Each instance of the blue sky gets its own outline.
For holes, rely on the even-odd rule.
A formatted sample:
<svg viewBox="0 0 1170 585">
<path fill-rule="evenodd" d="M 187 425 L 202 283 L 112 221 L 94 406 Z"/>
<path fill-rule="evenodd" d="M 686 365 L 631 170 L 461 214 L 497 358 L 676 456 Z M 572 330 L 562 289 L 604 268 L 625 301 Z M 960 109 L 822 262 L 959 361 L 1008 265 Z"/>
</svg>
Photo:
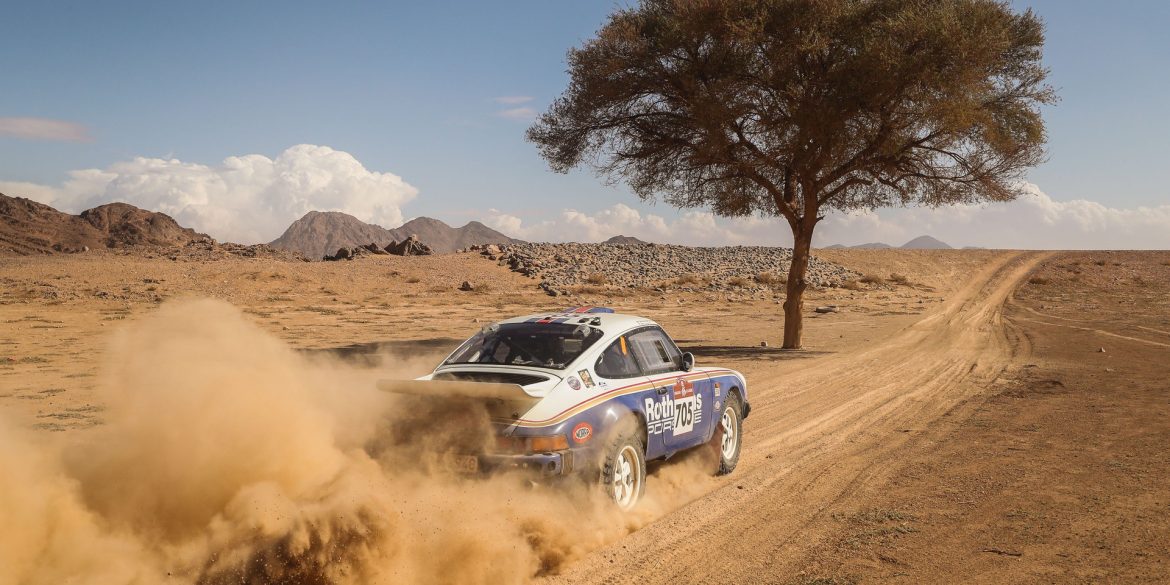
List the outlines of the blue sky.
<svg viewBox="0 0 1170 585">
<path fill-rule="evenodd" d="M 51 141 L 0 131 L 0 185 L 6 194 L 36 197 L 36 185 L 56 190 L 78 169 L 104 169 L 142 156 L 215 166 L 231 156 L 259 154 L 272 159 L 297 144 L 324 145 L 353 156 L 366 170 L 399 176 L 415 190 L 393 200 L 404 218 L 427 214 L 457 224 L 480 218 L 535 238 L 586 239 L 602 236 L 607 224 L 659 235 L 685 229 L 702 230 L 706 219 L 640 203 L 623 188 L 606 187 L 587 170 L 565 176 L 551 173 L 522 134 L 530 122 L 524 108 L 540 112 L 565 87 L 565 51 L 590 37 L 618 3 L 548 0 L 500 3 L 286 2 L 5 2 L 0 64 L 5 82 L 0 95 L 0 118 L 63 120 L 75 125 L 79 134 Z M 1164 207 L 1170 200 L 1161 162 L 1170 148 L 1170 118 L 1163 105 L 1170 90 L 1169 2 L 1038 1 L 1013 3 L 1017 8 L 1032 7 L 1048 24 L 1047 63 L 1062 101 L 1048 110 L 1050 160 L 1029 176 L 1054 205 L 1082 200 L 1115 212 Z M 946 223 L 915 225 L 897 212 L 883 212 L 873 221 L 838 225 L 825 233 L 839 241 L 914 234 L 914 229 L 946 229 Z M 710 235 L 710 243 L 756 237 L 772 243 L 769 226 L 719 223 L 725 236 Z M 996 245 L 979 240 L 980 226 L 972 225 L 960 244 Z M 1058 239 L 1044 246 L 1081 247 Z M 66 208 L 67 198 L 42 195 Z M 1156 238 L 1144 247 L 1168 247 Z M 639 214 L 634 221 L 618 203 Z M 665 227 L 646 219 L 660 215 Z M 395 218 L 385 213 L 364 219 Z"/>
</svg>

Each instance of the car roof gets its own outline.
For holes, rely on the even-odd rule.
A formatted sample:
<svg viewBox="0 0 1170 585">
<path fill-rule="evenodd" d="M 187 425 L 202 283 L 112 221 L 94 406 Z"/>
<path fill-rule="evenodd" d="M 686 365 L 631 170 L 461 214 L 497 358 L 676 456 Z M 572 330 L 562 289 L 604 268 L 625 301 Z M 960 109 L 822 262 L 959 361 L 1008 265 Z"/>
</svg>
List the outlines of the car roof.
<svg viewBox="0 0 1170 585">
<path fill-rule="evenodd" d="M 617 334 L 639 326 L 657 326 L 656 322 L 647 318 L 635 315 L 617 313 L 607 307 L 595 307 L 587 306 L 563 309 L 511 318 L 499 321 L 500 324 L 526 323 L 563 323 L 570 324 L 585 323 L 599 328 L 607 335 Z"/>
</svg>

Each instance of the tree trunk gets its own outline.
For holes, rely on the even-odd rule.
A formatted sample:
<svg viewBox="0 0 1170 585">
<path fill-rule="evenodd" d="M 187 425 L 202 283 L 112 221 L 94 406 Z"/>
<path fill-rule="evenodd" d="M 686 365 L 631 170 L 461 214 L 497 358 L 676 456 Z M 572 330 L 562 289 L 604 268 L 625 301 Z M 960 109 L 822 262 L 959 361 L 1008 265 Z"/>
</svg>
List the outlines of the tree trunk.
<svg viewBox="0 0 1170 585">
<path fill-rule="evenodd" d="M 805 278 L 809 261 L 813 231 L 811 227 L 805 228 L 802 225 L 802 229 L 794 230 L 794 240 L 793 255 L 786 285 L 786 299 L 783 306 L 785 315 L 783 349 L 798 349 L 802 348 L 803 312 L 803 294 L 807 287 Z"/>
</svg>

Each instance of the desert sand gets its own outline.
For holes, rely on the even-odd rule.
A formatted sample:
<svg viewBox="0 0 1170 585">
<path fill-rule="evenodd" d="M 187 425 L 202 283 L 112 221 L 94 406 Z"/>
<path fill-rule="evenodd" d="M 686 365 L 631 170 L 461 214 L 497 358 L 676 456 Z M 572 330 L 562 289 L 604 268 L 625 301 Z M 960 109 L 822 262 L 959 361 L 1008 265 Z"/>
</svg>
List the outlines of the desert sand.
<svg viewBox="0 0 1170 585">
<path fill-rule="evenodd" d="M 22 482 L 41 482 L 22 499 L 35 502 L 54 485 L 102 547 L 62 540 L 32 506 L 22 508 L 27 524 L 9 524 L 0 542 L 25 542 L 24 563 L 0 578 L 52 583 L 71 568 L 102 583 L 167 574 L 176 582 L 222 582 L 232 578 L 354 581 L 644 583 L 1068 582 L 1157 582 L 1170 580 L 1170 501 L 1164 491 L 1170 480 L 1170 295 L 1170 252 L 821 250 L 816 255 L 879 280 L 857 290 L 818 288 L 806 296 L 805 350 L 780 351 L 782 290 L 771 297 L 583 287 L 570 299 L 548 297 L 531 280 L 472 254 L 306 263 L 232 257 L 207 263 L 112 252 L 0 259 L 0 423 L 18 435 L 0 455 L 0 464 L 24 463 L 33 451 L 39 471 L 0 482 L 15 494 Z M 387 408 L 369 395 L 373 378 L 423 374 L 465 337 L 494 319 L 577 304 L 602 304 L 658 320 L 700 364 L 732 367 L 746 374 L 753 397 L 739 468 L 728 477 L 706 478 L 684 460 L 654 464 L 647 493 L 660 495 L 628 518 L 574 499 L 578 490 L 478 484 L 423 474 L 397 478 L 384 461 L 375 473 L 352 445 L 372 432 L 353 411 Z M 174 471 L 179 480 L 108 478 L 111 469 L 151 474 L 152 451 L 110 451 L 106 441 L 145 442 L 187 422 L 177 445 L 233 439 L 218 449 L 196 450 L 190 466 L 173 467 L 173 451 L 158 455 L 159 468 Z M 164 491 L 202 482 L 211 471 L 242 476 L 212 500 Z M 156 398 L 192 379 L 232 391 L 204 402 Z M 305 389 L 304 408 L 282 411 L 282 391 L 266 381 L 302 364 L 316 364 L 282 382 Z M 234 509 L 265 481 L 279 488 L 281 506 L 245 514 Z M 243 421 L 250 409 L 272 409 L 312 432 Z M 157 502 L 148 516 L 125 503 L 113 485 Z M 364 478 L 389 490 L 332 491 L 340 478 Z M 345 530 L 321 528 L 329 514 L 366 518 Z M 87 569 L 91 557 L 66 551 L 87 548 L 123 562 Z M 213 347 L 169 348 L 186 330 Z M 273 358 L 283 369 L 256 368 L 261 349 Z M 168 418 L 171 404 L 208 417 Z M 224 462 L 239 452 L 252 457 L 244 471 Z M 304 477 L 290 471 L 307 465 L 327 471 Z M 403 524 L 363 515 L 402 514 Z M 813 307 L 837 304 L 837 313 L 814 314 Z M 31 566 L 53 559 L 62 573 Z M 235 363 L 244 374 L 199 360 Z M 158 417 L 157 425 L 128 421 L 131 417 Z M 486 498 L 508 501 L 506 506 L 478 506 Z M 256 400 L 232 403 L 258 387 Z"/>
</svg>

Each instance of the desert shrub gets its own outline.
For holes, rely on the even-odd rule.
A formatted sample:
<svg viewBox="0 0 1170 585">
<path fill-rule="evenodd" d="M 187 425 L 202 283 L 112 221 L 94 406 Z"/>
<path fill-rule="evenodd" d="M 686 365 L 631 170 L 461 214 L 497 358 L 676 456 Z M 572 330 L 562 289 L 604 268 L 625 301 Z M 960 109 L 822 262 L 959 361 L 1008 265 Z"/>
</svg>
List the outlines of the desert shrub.
<svg viewBox="0 0 1170 585">
<path fill-rule="evenodd" d="M 680 285 L 697 285 L 703 282 L 701 278 L 696 274 L 692 273 L 688 273 L 679 276 L 675 280 L 675 284 Z"/>
<path fill-rule="evenodd" d="M 873 274 L 866 274 L 859 279 L 861 283 L 870 284 L 881 284 L 886 281 L 880 276 Z"/>
<path fill-rule="evenodd" d="M 605 274 L 601 273 L 592 273 L 587 276 L 585 280 L 586 283 L 592 285 L 604 285 L 609 284 L 609 279 Z"/>
<path fill-rule="evenodd" d="M 855 279 L 851 279 L 846 281 L 841 284 L 841 288 L 843 288 L 847 290 L 856 291 L 862 290 L 862 285 L 860 281 Z"/>
<path fill-rule="evenodd" d="M 907 276 L 898 273 L 894 273 L 890 275 L 889 280 L 894 283 L 900 285 L 906 285 L 911 284 Z"/>
<path fill-rule="evenodd" d="M 786 284 L 787 280 L 786 275 L 779 275 L 769 272 L 764 272 L 755 276 L 755 280 L 759 283 L 766 286 L 777 286 Z"/>
<path fill-rule="evenodd" d="M 742 288 L 750 285 L 752 281 L 743 277 L 737 276 L 729 279 L 728 284 L 733 287 Z"/>
<path fill-rule="evenodd" d="M 1028 280 L 1029 284 L 1038 285 L 1046 285 L 1051 281 L 1047 278 L 1041 277 L 1033 277 Z"/>
<path fill-rule="evenodd" d="M 1104 266 L 1108 263 L 1104 260 L 1096 260 L 1098 261 L 1094 261 L 1094 264 L 1098 266 Z"/>
<path fill-rule="evenodd" d="M 1170 266 L 1170 260 L 1162 262 L 1163 267 L 1164 266 Z"/>
</svg>

